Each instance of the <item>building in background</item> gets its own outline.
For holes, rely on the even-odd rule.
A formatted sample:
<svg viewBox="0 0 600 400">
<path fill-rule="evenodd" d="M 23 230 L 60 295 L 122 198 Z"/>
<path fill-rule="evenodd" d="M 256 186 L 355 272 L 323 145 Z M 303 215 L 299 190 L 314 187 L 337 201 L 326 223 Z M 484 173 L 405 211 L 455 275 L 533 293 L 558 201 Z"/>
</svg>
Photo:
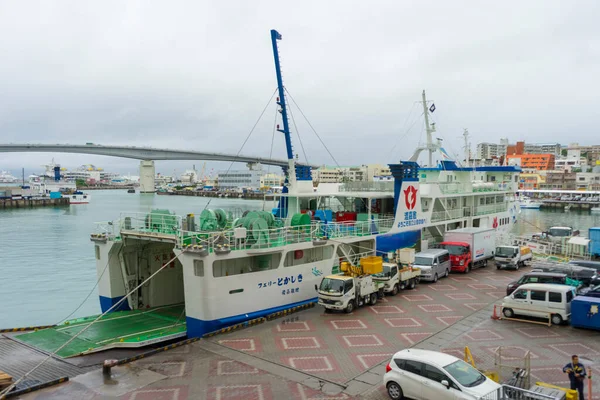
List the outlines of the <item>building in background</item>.
<svg viewBox="0 0 600 400">
<path fill-rule="evenodd" d="M 481 160 L 494 159 L 499 158 L 506 155 L 507 153 L 508 139 L 500 139 L 500 144 L 492 143 L 481 143 L 477 144 L 476 153 L 476 159 Z"/>
<path fill-rule="evenodd" d="M 575 172 L 561 171 L 547 171 L 546 176 L 546 180 L 544 184 L 540 184 L 540 190 L 576 190 L 577 185 L 576 182 L 577 177 Z"/>
<path fill-rule="evenodd" d="M 522 154 L 518 155 L 506 155 L 506 164 L 510 166 L 518 166 L 524 169 L 531 169 L 540 171 L 543 170 L 554 170 L 555 164 L 555 154 Z"/>
<path fill-rule="evenodd" d="M 320 183 L 362 182 L 369 182 L 386 180 L 382 177 L 387 177 L 391 176 L 391 172 L 389 166 L 380 164 L 366 164 L 368 165 L 354 166 L 341 166 L 335 167 L 327 166 L 323 166 L 317 169 L 313 170 L 313 181 Z"/>
<path fill-rule="evenodd" d="M 219 171 L 217 178 L 219 189 L 251 189 L 258 190 L 261 186 L 261 178 L 264 174 L 261 164 L 257 163 L 247 163 L 248 169 L 242 170 Z"/>
<path fill-rule="evenodd" d="M 284 180 L 284 176 L 273 173 L 268 173 L 261 176 L 260 181 L 260 188 L 268 189 L 279 188 L 283 186 Z"/>
</svg>

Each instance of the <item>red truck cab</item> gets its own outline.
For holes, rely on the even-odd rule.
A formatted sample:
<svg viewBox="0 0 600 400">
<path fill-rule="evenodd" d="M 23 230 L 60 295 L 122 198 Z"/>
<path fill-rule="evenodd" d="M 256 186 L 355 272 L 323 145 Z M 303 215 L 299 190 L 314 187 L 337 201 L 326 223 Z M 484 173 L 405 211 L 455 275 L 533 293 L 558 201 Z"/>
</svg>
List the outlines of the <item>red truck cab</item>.
<svg viewBox="0 0 600 400">
<path fill-rule="evenodd" d="M 467 272 L 470 270 L 470 266 L 472 262 L 472 256 L 469 244 L 465 242 L 444 241 L 441 244 L 442 247 L 448 251 L 450 255 L 451 267 L 451 271 L 460 272 Z"/>
</svg>

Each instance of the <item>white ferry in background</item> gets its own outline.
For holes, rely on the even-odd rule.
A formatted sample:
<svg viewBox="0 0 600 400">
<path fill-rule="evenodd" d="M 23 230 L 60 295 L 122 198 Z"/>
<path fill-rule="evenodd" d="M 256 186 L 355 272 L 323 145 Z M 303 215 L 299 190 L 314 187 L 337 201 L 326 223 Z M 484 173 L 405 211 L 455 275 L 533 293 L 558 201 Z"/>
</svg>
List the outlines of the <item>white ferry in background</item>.
<svg viewBox="0 0 600 400">
<path fill-rule="evenodd" d="M 18 182 L 18 179 L 12 175 L 7 171 L 0 171 L 0 184 L 13 184 Z"/>
<path fill-rule="evenodd" d="M 99 233 L 92 234 L 99 282 L 98 287 L 102 312 L 107 311 L 125 297 L 118 310 L 138 310 L 184 303 L 187 337 L 197 337 L 220 328 L 267 315 L 285 309 L 318 301 L 314 287 L 324 276 L 337 272 L 341 259 L 357 264 L 362 256 L 387 255 L 407 247 L 422 248 L 440 241 L 447 230 L 468 227 L 488 227 L 507 232 L 517 221 L 518 204 L 513 201 L 520 169 L 515 167 L 462 167 L 448 158 L 434 167 L 420 168 L 416 161 L 420 152 L 426 148 L 432 165 L 432 152 L 439 150 L 449 158 L 440 146 L 431 143 L 432 128 L 427 121 L 427 102 L 423 94 L 428 140 L 427 147 L 418 149 L 411 160 L 390 165 L 393 182 L 322 184 L 314 191 L 310 167 L 296 164 L 291 142 L 283 85 L 280 72 L 277 42 L 282 36 L 271 30 L 279 93 L 277 103 L 280 107 L 289 166 L 285 168 L 286 182 L 282 193 L 274 195 L 279 205 L 271 211 L 234 212 L 220 209 L 206 209 L 198 215 L 177 216 L 166 210 L 155 210 L 146 214 L 122 214 L 120 219 L 102 224 Z M 153 279 L 136 291 L 131 290 L 165 266 L 158 279 Z"/>
</svg>

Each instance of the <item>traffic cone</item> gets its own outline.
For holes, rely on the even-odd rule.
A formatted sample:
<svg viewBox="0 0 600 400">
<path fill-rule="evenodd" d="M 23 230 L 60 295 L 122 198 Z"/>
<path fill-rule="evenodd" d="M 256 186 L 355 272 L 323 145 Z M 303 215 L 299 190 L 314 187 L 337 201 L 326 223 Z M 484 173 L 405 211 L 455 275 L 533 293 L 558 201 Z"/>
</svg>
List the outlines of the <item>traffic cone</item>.
<svg viewBox="0 0 600 400">
<path fill-rule="evenodd" d="M 494 305 L 493 314 L 491 317 L 491 319 L 495 320 L 499 320 L 500 318 L 497 313 L 497 309 L 496 307 L 498 306 Z"/>
</svg>

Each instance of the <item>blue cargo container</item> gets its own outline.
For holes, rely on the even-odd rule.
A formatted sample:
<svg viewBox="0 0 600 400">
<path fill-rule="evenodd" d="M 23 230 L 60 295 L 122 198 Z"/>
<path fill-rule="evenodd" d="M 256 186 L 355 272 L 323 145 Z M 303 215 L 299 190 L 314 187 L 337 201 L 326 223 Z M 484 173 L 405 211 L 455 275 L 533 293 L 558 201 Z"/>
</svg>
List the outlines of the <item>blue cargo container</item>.
<svg viewBox="0 0 600 400">
<path fill-rule="evenodd" d="M 594 256 L 600 256 L 600 227 L 592 227 L 594 228 L 589 228 L 589 237 L 590 241 L 589 250 L 591 255 Z"/>
<path fill-rule="evenodd" d="M 53 199 L 61 198 L 62 196 L 63 195 L 59 192 L 50 192 L 50 198 Z"/>
<path fill-rule="evenodd" d="M 596 298 L 583 296 L 576 296 L 571 303 L 571 324 L 573 327 L 600 330 L 600 298 Z"/>
</svg>

